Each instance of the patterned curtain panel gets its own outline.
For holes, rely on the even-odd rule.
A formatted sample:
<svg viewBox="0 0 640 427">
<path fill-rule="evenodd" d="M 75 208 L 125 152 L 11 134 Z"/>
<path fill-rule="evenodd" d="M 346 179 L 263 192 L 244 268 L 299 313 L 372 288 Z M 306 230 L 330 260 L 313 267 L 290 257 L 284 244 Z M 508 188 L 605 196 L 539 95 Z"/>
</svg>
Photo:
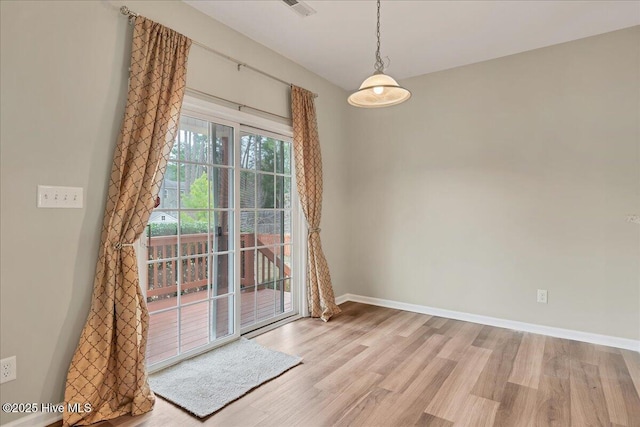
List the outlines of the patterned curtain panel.
<svg viewBox="0 0 640 427">
<path fill-rule="evenodd" d="M 320 317 L 323 321 L 327 321 L 334 315 L 341 311 L 336 304 L 328 265 L 322 250 L 320 235 L 320 228 L 323 186 L 322 173 L 322 163 L 314 99 L 314 94 L 300 87 L 292 86 L 292 115 L 295 163 L 297 187 L 303 211 L 309 227 L 308 244 L 308 298 L 309 310 L 312 317 Z"/>
<path fill-rule="evenodd" d="M 139 282 L 135 252 L 132 243 L 141 235 L 153 209 L 177 130 L 180 111 L 186 85 L 186 63 L 191 40 L 165 27 L 142 17 L 138 17 L 135 24 L 132 47 L 129 90 L 124 120 L 115 151 L 108 193 L 90 312 L 68 372 L 65 393 L 65 404 L 85 408 L 85 404 L 91 404 L 91 411 L 82 413 L 64 412 L 63 425 L 85 425 L 127 414 L 136 415 L 146 413 L 153 408 L 155 397 L 148 385 L 145 358 L 148 324 L 148 313 Z"/>
</svg>

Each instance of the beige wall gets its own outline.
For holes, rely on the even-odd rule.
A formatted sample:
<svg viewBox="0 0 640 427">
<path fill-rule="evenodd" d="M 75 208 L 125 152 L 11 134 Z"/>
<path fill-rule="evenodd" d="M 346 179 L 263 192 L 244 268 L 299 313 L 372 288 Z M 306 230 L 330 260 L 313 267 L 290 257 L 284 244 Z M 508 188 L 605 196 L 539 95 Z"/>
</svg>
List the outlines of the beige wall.
<svg viewBox="0 0 640 427">
<path fill-rule="evenodd" d="M 17 356 L 18 380 L 1 385 L 2 402 L 61 402 L 67 368 L 88 312 L 108 175 L 115 141 L 124 110 L 131 29 L 115 7 L 105 2 L 74 1 L 70 2 L 1 2 L 1 8 L 1 219 L 1 357 Z M 347 108 L 344 91 L 269 50 L 203 15 L 182 2 L 126 2 L 132 9 L 206 44 L 319 94 L 317 104 L 326 178 L 323 222 L 323 238 L 337 293 L 346 293 L 346 198 L 345 113 Z M 189 61 L 188 86 L 284 115 L 288 114 L 288 88 L 247 70 L 238 72 L 233 64 L 193 46 Z M 38 184 L 80 186 L 85 189 L 85 208 L 81 210 L 36 209 L 36 188 Z M 5 423 L 19 416 L 1 413 L 0 422 Z"/>
<path fill-rule="evenodd" d="M 380 110 L 349 110 L 349 146 L 350 152 L 349 191 L 350 204 L 349 291 L 357 294 L 489 316 L 640 340 L 640 226 L 625 221 L 628 214 L 640 214 L 640 26 L 629 29 L 402 81 L 414 96 L 407 104 Z M 549 290 L 549 304 L 536 304 L 537 288 Z"/>
</svg>

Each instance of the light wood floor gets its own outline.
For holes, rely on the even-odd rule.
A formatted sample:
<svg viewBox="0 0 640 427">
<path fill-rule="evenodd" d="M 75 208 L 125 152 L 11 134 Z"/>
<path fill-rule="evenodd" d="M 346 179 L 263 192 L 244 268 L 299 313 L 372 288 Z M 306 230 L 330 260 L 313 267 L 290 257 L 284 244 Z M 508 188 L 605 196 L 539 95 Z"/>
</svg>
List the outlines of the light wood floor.
<svg viewBox="0 0 640 427">
<path fill-rule="evenodd" d="M 378 307 L 346 302 L 341 315 L 327 323 L 310 319 L 302 319 L 259 336 L 256 340 L 267 347 L 304 357 L 303 363 L 226 407 L 203 422 L 159 398 L 153 412 L 136 418 L 125 417 L 98 425 L 102 427 L 115 426 L 344 426 L 550 426 L 640 426 L 640 354 L 635 352 Z"/>
</svg>

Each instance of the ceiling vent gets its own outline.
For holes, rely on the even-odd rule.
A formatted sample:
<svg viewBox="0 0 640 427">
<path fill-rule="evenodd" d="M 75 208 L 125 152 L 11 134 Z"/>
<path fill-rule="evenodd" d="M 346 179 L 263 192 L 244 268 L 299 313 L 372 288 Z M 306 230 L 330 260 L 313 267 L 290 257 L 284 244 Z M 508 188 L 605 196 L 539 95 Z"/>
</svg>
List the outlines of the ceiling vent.
<svg viewBox="0 0 640 427">
<path fill-rule="evenodd" d="M 299 16 L 306 17 L 315 14 L 317 10 L 315 10 L 305 3 L 301 1 L 293 0 L 282 0 L 290 9 L 296 12 Z"/>
</svg>

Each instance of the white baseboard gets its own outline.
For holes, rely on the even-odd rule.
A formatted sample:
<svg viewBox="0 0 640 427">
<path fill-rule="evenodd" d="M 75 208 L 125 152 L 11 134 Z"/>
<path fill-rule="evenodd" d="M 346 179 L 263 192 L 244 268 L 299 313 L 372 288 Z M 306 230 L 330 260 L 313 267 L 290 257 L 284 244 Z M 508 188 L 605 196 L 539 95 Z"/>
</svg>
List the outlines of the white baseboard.
<svg viewBox="0 0 640 427">
<path fill-rule="evenodd" d="M 57 412 L 36 412 L 38 413 L 33 413 L 8 423 L 1 426 L 5 427 L 45 427 L 62 420 L 62 414 Z M 62 405 L 60 404 L 55 406 Z"/>
<path fill-rule="evenodd" d="M 348 301 L 356 302 L 390 308 L 459 320 L 486 325 L 504 328 L 579 341 L 624 349 L 640 352 L 640 341 L 624 338 L 553 327 L 504 319 L 449 310 L 414 304 L 352 294 L 347 293 L 336 298 L 336 303 L 341 304 Z"/>
<path fill-rule="evenodd" d="M 337 305 L 339 305 L 345 302 L 350 301 L 355 301 L 349 298 L 353 295 L 351 294 L 344 294 L 336 297 L 335 296 L 335 301 Z"/>
</svg>

